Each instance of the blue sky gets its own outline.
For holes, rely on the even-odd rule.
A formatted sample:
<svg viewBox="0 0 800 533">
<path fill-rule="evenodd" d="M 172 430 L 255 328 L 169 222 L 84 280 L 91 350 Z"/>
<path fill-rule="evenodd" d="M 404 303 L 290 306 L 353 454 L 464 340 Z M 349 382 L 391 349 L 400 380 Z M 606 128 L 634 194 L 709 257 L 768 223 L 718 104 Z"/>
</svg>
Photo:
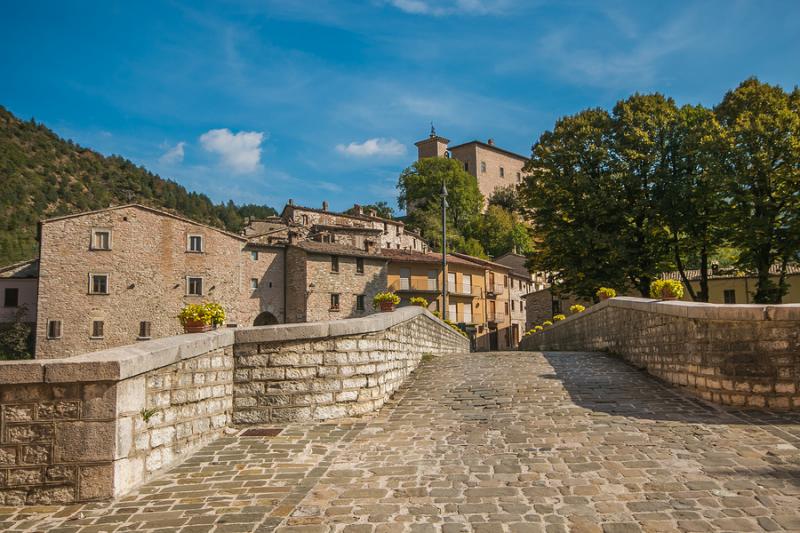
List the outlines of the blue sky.
<svg viewBox="0 0 800 533">
<path fill-rule="evenodd" d="M 662 91 L 682 103 L 712 104 L 751 74 L 789 89 L 800 82 L 800 2 L 576 1 L 493 0 L 237 1 L 215 2 L 30 2 L 5 3 L 0 18 L 0 103 L 22 118 L 35 117 L 63 136 L 107 154 L 116 153 L 214 199 L 282 206 L 287 199 L 314 206 L 326 198 L 335 209 L 381 200 L 395 201 L 397 175 L 416 158 L 414 142 L 426 136 L 431 122 L 454 143 L 493 137 L 499 146 L 528 155 L 531 144 L 561 116 L 589 107 L 606 107 L 634 92 Z"/>
</svg>

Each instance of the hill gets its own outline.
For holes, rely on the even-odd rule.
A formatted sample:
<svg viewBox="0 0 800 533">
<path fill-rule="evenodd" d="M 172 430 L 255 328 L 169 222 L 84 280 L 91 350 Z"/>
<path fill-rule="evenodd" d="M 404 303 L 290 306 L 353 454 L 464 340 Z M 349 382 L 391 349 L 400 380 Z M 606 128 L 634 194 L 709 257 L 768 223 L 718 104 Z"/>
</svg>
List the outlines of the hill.
<svg viewBox="0 0 800 533">
<path fill-rule="evenodd" d="M 162 178 L 118 155 L 108 157 L 64 139 L 34 120 L 22 121 L 0 105 L 0 265 L 35 257 L 37 252 L 36 233 L 39 219 L 135 202 L 172 211 L 185 217 L 236 232 L 240 231 L 244 216 L 263 217 L 277 214 L 272 207 L 248 204 L 239 206 L 231 202 L 215 205 L 206 195 L 188 191 L 176 182 Z"/>
</svg>

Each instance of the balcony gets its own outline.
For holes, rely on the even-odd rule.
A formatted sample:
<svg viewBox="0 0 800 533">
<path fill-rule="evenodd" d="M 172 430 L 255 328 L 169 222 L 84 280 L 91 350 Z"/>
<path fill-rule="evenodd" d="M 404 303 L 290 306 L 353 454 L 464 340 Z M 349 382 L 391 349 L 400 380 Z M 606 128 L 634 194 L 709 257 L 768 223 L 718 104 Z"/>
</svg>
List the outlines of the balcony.
<svg viewBox="0 0 800 533">
<path fill-rule="evenodd" d="M 422 279 L 418 280 L 405 278 L 400 278 L 399 280 L 391 284 L 388 288 L 390 292 L 409 293 L 423 293 L 438 294 L 440 291 L 436 280 L 428 279 Z"/>
<path fill-rule="evenodd" d="M 506 292 L 506 288 L 504 284 L 500 283 L 496 283 L 492 284 L 488 284 L 487 289 L 487 297 L 493 298 L 503 294 Z"/>
<path fill-rule="evenodd" d="M 507 316 L 505 312 L 501 311 L 491 311 L 491 310 L 487 312 L 487 321 L 490 323 L 500 323 L 505 321 Z"/>
</svg>

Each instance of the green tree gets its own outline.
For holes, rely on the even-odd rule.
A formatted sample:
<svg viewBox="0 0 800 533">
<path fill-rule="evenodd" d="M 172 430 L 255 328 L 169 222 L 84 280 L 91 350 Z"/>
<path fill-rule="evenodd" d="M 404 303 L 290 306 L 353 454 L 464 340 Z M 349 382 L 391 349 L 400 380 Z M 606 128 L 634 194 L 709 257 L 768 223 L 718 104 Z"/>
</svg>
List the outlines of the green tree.
<svg viewBox="0 0 800 533">
<path fill-rule="evenodd" d="M 619 229 L 619 238 L 627 279 L 644 297 L 648 297 L 650 282 L 670 265 L 669 236 L 665 230 L 655 193 L 656 184 L 662 175 L 668 172 L 669 158 L 668 142 L 677 111 L 674 101 L 658 93 L 647 95 L 636 94 L 616 104 L 612 113 L 610 147 L 612 158 L 613 181 L 621 185 L 620 207 L 625 218 L 624 224 Z"/>
<path fill-rule="evenodd" d="M 521 209 L 519 198 L 516 185 L 509 185 L 504 187 L 497 187 L 492 193 L 488 200 L 489 205 L 496 205 L 511 212 L 519 212 Z"/>
<path fill-rule="evenodd" d="M 477 220 L 470 232 L 472 236 L 481 243 L 483 249 L 491 256 L 497 256 L 515 250 L 519 253 L 528 253 L 532 248 L 532 242 L 528 230 L 515 214 L 497 205 L 489 205 L 484 215 Z"/>
<path fill-rule="evenodd" d="M 655 190 L 658 206 L 670 235 L 674 262 L 692 299 L 707 302 L 709 298 L 708 286 L 709 258 L 715 254 L 723 242 L 726 232 L 722 219 L 726 211 L 725 189 L 719 165 L 723 144 L 723 131 L 712 111 L 702 106 L 686 105 L 678 111 L 671 126 L 667 144 L 668 157 L 666 171 L 656 173 Z M 687 264 L 700 266 L 700 291 L 695 291 L 686 274 Z"/>
<path fill-rule="evenodd" d="M 740 266 L 756 273 L 757 283 L 754 301 L 760 303 L 780 303 L 787 290 L 785 275 L 787 266 L 792 261 L 796 261 L 800 252 L 800 154 L 800 94 L 796 88 L 791 94 L 776 86 L 769 85 L 752 78 L 743 82 L 734 90 L 727 93 L 715 111 L 726 132 L 726 142 L 723 161 L 730 204 L 728 223 L 731 229 L 731 243 L 740 250 Z M 770 278 L 770 270 L 774 264 L 778 264 L 780 273 L 777 283 Z"/>
<path fill-rule="evenodd" d="M 550 272 L 554 283 L 554 290 L 591 300 L 599 286 L 614 287 L 621 290 L 625 287 L 627 269 L 619 238 L 627 221 L 622 211 L 622 186 L 612 173 L 613 158 L 610 150 L 612 119 L 603 109 L 591 109 L 558 120 L 552 131 L 544 132 L 534 147 L 532 158 L 524 169 L 528 175 L 519 190 L 521 203 L 527 219 L 532 220 L 536 240 L 529 261 L 530 270 Z"/>
<path fill-rule="evenodd" d="M 32 325 L 24 321 L 25 316 L 27 312 L 27 308 L 24 305 L 19 307 L 12 322 L 0 325 L 0 360 L 28 359 L 32 357 L 34 345 L 34 333 Z"/>
</svg>

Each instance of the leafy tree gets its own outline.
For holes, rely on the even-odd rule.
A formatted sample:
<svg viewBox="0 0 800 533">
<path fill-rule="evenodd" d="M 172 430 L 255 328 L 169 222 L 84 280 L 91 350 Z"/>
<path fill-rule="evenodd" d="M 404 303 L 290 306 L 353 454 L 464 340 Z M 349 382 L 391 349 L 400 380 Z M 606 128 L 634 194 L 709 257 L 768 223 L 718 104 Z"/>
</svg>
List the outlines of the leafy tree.
<svg viewBox="0 0 800 533">
<path fill-rule="evenodd" d="M 731 241 L 740 251 L 740 266 L 756 272 L 757 284 L 754 301 L 760 303 L 780 303 L 787 290 L 785 276 L 788 263 L 797 260 L 800 249 L 800 155 L 800 92 L 796 89 L 789 95 L 781 87 L 769 85 L 751 77 L 732 90 L 714 110 L 727 135 L 723 160 L 730 203 L 728 222 L 731 229 Z M 776 263 L 780 265 L 780 275 L 777 283 L 770 279 L 770 268 Z"/>
<path fill-rule="evenodd" d="M 649 296 L 650 282 L 669 266 L 669 236 L 665 230 L 656 199 L 655 188 L 660 176 L 667 172 L 669 160 L 668 142 L 677 111 L 673 100 L 657 93 L 649 95 L 636 94 L 616 104 L 612 113 L 610 154 L 612 158 L 613 182 L 618 182 L 621 187 L 620 207 L 625 218 L 624 223 L 618 228 L 620 248 L 624 262 L 626 275 L 631 283 L 645 297 Z"/>
<path fill-rule="evenodd" d="M 537 238 L 528 264 L 531 270 L 550 272 L 556 292 L 572 294 L 585 299 L 594 299 L 597 288 L 601 286 L 624 288 L 626 284 L 626 272 L 625 255 L 620 247 L 619 236 L 627 221 L 621 209 L 622 185 L 612 172 L 613 159 L 610 149 L 611 117 L 603 109 L 592 109 L 558 120 L 553 130 L 544 132 L 534 147 L 531 161 L 525 167 L 527 176 L 520 190 L 520 197 L 527 219 L 533 220 L 534 232 Z"/>
<path fill-rule="evenodd" d="M 492 193 L 488 200 L 489 205 L 495 205 L 501 207 L 506 210 L 512 212 L 519 212 L 522 208 L 520 203 L 516 185 L 509 185 L 504 187 L 497 187 Z"/>
<path fill-rule="evenodd" d="M 369 204 L 362 206 L 363 212 L 368 214 L 371 210 L 375 211 L 377 216 L 381 218 L 390 219 L 394 219 L 394 209 L 385 201 L 380 201 L 373 204 Z M 355 206 L 344 212 L 353 215 L 358 214 Z"/>
<path fill-rule="evenodd" d="M 24 321 L 25 316 L 27 312 L 27 308 L 22 304 L 18 309 L 12 322 L 0 325 L 0 360 L 26 359 L 32 357 L 34 345 L 34 333 L 32 325 Z"/>
<path fill-rule="evenodd" d="M 712 111 L 704 107 L 686 105 L 678 111 L 670 128 L 667 144 L 668 157 L 665 172 L 656 173 L 655 193 L 659 209 L 670 235 L 674 262 L 692 299 L 707 302 L 709 298 L 708 286 L 709 260 L 723 241 L 726 231 L 722 218 L 726 210 L 725 191 L 719 163 L 722 150 L 723 131 Z M 695 291 L 686 274 L 686 262 L 699 264 L 700 274 L 700 291 Z"/>
<path fill-rule="evenodd" d="M 516 249 L 518 253 L 525 253 L 531 250 L 532 244 L 527 228 L 522 224 L 517 215 L 497 205 L 489 205 L 485 214 L 477 220 L 471 232 L 472 236 L 482 244 L 482 248 L 491 256 L 497 256 Z"/>
</svg>

